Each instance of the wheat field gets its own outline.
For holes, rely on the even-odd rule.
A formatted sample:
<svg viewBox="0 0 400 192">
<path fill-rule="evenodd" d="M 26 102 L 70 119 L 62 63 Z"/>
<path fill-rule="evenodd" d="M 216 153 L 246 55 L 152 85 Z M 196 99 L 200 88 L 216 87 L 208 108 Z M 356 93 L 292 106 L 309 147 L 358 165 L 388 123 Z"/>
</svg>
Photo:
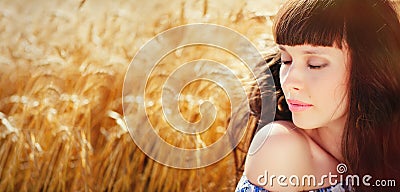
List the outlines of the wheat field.
<svg viewBox="0 0 400 192">
<path fill-rule="evenodd" d="M 271 45 L 272 36 L 270 32 L 271 20 L 280 1 L 273 1 L 261 3 L 241 0 L 233 2 L 227 0 L 221 1 L 145 1 L 141 0 L 123 1 L 107 1 L 73 0 L 69 1 L 19 0 L 13 1 L 1 0 L 0 5 L 0 120 L 0 191 L 232 191 L 237 183 L 234 155 L 230 154 L 217 163 L 203 168 L 186 170 L 167 167 L 147 157 L 135 144 L 130 136 L 123 118 L 122 99 L 122 88 L 126 71 L 135 54 L 146 42 L 159 33 L 176 26 L 193 23 L 212 23 L 228 27 L 237 31 L 253 42 L 260 51 Z M 228 57 L 217 51 L 199 47 L 185 49 L 178 54 L 173 54 L 157 67 L 156 73 L 151 77 L 146 91 L 148 101 L 154 103 L 147 109 L 149 119 L 164 138 L 173 145 L 191 148 L 203 147 L 215 142 L 225 130 L 232 111 L 228 106 L 229 100 L 223 90 L 209 82 L 195 82 L 187 86 L 182 92 L 183 98 L 179 105 L 183 117 L 194 122 L 199 119 L 198 100 L 202 98 L 214 99 L 218 111 L 216 119 L 211 130 L 200 137 L 190 137 L 175 135 L 168 130 L 168 124 L 158 115 L 160 108 L 159 98 L 160 94 L 159 86 L 174 66 L 165 64 L 171 61 L 187 61 L 204 57 L 225 61 Z M 135 100 L 128 105 L 134 110 Z"/>
<path fill-rule="evenodd" d="M 196 169 L 177 169 L 160 164 L 145 155 L 136 145 L 132 139 L 124 120 L 122 92 L 125 74 L 132 59 L 137 51 L 148 41 L 156 35 L 168 29 L 189 23 L 211 23 L 228 27 L 240 33 L 251 41 L 264 54 L 272 44 L 271 28 L 273 18 L 282 0 L 250 1 L 241 0 L 201 1 L 189 0 L 153 1 L 135 0 L 127 1 L 85 0 L 55 1 L 33 0 L 0 0 L 0 154 L 0 191 L 233 191 L 236 185 L 238 172 L 235 158 L 244 156 L 245 152 L 238 150 L 212 165 Z M 173 52 L 155 68 L 155 72 L 149 79 L 146 89 L 148 118 L 162 138 L 172 145 L 195 149 L 212 144 L 225 132 L 232 110 L 229 106 L 229 99 L 223 89 L 207 81 L 193 82 L 184 88 L 179 104 L 181 115 L 191 123 L 199 120 L 199 100 L 206 98 L 212 100 L 218 112 L 215 121 L 209 131 L 201 135 L 191 136 L 180 135 L 170 130 L 168 122 L 160 116 L 161 105 L 159 101 L 161 96 L 160 86 L 176 66 L 170 63 L 188 61 L 201 58 L 206 58 L 226 62 L 231 58 L 219 50 L 199 46 Z M 127 102 L 128 109 L 134 112 L 143 101 L 139 99 L 133 99 Z M 134 116 L 138 127 L 144 119 Z M 248 146 L 248 140 L 243 140 L 239 145 Z M 225 78 L 224 73 L 215 75 Z M 249 78 L 244 74 L 243 81 Z M 129 98 L 138 98 L 135 94 Z M 241 70 L 230 65 L 237 71 Z"/>
</svg>

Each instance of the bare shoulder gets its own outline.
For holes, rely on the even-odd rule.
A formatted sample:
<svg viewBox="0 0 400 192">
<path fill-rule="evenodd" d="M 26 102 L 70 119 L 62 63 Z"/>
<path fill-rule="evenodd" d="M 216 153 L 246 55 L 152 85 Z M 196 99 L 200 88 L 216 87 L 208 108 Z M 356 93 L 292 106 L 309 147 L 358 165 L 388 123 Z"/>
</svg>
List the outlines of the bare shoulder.
<svg viewBox="0 0 400 192">
<path fill-rule="evenodd" d="M 293 175 L 300 176 L 310 174 L 312 167 L 312 155 L 309 143 L 304 134 L 290 122 L 284 121 L 276 121 L 267 125 L 257 132 L 252 142 L 246 159 L 245 172 L 248 179 L 254 184 L 262 186 L 265 182 L 260 180 L 260 176 L 270 175 L 281 176 L 279 175 L 285 176 L 288 178 Z M 288 190 L 288 187 L 282 188 L 276 183 L 268 183 L 263 187 L 270 190 Z M 290 188 L 290 190 L 303 190 L 300 188 Z"/>
</svg>

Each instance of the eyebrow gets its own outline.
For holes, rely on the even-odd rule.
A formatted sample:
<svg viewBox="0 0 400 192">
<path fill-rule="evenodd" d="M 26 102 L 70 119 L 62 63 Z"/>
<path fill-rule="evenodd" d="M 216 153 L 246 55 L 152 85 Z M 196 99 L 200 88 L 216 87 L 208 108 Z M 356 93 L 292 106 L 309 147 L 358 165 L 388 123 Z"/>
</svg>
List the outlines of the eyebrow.
<svg viewBox="0 0 400 192">
<path fill-rule="evenodd" d="M 318 50 L 303 50 L 302 53 L 305 54 L 315 54 L 319 55 L 326 54 L 322 51 Z M 278 48 L 283 51 L 288 52 L 283 46 L 279 45 Z"/>
<path fill-rule="evenodd" d="M 286 51 L 286 49 L 281 45 L 280 45 L 277 47 L 281 50 Z"/>
</svg>

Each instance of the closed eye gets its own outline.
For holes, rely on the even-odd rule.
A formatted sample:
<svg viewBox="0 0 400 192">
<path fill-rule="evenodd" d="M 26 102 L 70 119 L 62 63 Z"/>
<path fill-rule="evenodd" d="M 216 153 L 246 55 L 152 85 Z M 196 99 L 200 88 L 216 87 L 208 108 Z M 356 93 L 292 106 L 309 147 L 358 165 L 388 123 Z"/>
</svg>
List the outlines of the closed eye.
<svg viewBox="0 0 400 192">
<path fill-rule="evenodd" d="M 311 69 L 320 69 L 326 66 L 326 64 L 320 65 L 310 65 L 310 64 L 307 66 Z"/>
<path fill-rule="evenodd" d="M 292 61 L 283 61 L 282 59 L 282 64 L 286 65 L 291 64 Z"/>
</svg>

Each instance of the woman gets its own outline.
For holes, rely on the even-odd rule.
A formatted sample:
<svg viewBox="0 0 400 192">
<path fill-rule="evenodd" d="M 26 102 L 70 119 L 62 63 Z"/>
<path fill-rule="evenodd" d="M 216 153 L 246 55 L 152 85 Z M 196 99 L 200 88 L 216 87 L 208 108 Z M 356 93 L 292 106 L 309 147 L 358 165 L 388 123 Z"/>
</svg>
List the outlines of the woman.
<svg viewBox="0 0 400 192">
<path fill-rule="evenodd" d="M 400 29 L 399 18 L 393 6 L 388 0 L 289 0 L 278 13 L 274 29 L 275 40 L 279 50 L 278 54 L 268 59 L 272 73 L 276 75 L 275 79 L 278 101 L 276 121 L 265 125 L 253 138 L 246 159 L 244 174 L 235 191 L 353 191 L 398 191 L 400 184 Z M 263 123 L 259 114 L 262 109 L 258 105 L 262 97 L 254 88 L 251 110 L 259 125 Z M 389 187 L 378 186 L 383 179 L 385 185 L 397 185 Z M 259 70 L 267 70 L 265 66 L 260 66 Z"/>
</svg>

